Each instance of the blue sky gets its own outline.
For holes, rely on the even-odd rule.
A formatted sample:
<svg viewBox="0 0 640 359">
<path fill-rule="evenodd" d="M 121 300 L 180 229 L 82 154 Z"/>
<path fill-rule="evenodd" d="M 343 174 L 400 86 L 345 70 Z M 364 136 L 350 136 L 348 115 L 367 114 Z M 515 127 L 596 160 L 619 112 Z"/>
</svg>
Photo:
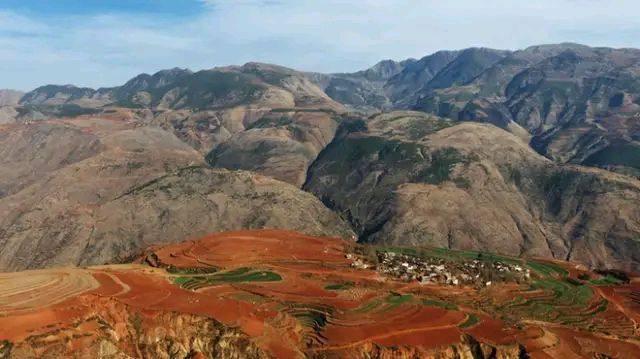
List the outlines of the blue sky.
<svg viewBox="0 0 640 359">
<path fill-rule="evenodd" d="M 108 12 L 112 13 L 149 14 L 173 16 L 178 16 L 195 15 L 206 7 L 206 2 L 202 1 L 178 0 L 124 0 L 120 1 L 98 0 L 2 0 L 0 3 L 0 9 L 21 12 L 34 16 L 76 15 L 94 15 Z"/>
<path fill-rule="evenodd" d="M 640 47 L 640 2 L 627 0 L 543 0 L 531 1 L 509 0 L 459 0 L 455 1 L 421 0 L 176 0 L 0 0 L 0 87 L 28 90 L 44 84 L 72 84 L 94 87 L 119 85 L 141 72 L 151 73 L 164 68 L 187 67 L 195 70 L 251 61 L 272 62 L 302 70 L 329 72 L 354 71 L 367 67 L 382 59 L 418 58 L 440 49 L 456 49 L 473 46 L 516 49 L 536 44 L 570 41 L 599 46 Z"/>
</svg>

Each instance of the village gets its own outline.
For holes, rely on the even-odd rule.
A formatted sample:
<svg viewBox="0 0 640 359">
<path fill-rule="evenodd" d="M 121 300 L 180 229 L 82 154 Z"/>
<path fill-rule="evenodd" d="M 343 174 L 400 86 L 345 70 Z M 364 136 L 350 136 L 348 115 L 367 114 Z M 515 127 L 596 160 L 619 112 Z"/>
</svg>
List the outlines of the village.
<svg viewBox="0 0 640 359">
<path fill-rule="evenodd" d="M 352 260 L 352 267 L 364 269 L 373 268 L 383 274 L 408 282 L 417 281 L 423 284 L 454 285 L 452 286 L 467 285 L 477 287 L 487 287 L 499 282 L 512 282 L 521 283 L 528 282 L 532 276 L 530 270 L 519 264 L 506 263 L 501 261 L 488 261 L 481 258 L 465 260 L 448 260 L 436 257 L 425 257 L 403 254 L 390 251 L 376 252 L 377 264 L 355 254 L 347 254 L 346 258 Z"/>
</svg>

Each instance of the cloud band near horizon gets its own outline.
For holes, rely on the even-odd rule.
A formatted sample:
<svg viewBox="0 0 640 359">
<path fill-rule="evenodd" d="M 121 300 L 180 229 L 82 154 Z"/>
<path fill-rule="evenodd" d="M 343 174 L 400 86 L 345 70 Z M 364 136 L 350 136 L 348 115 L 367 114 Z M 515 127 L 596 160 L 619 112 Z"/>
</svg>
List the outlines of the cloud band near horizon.
<svg viewBox="0 0 640 359">
<path fill-rule="evenodd" d="M 477 46 L 505 49 L 517 49 L 538 44 L 565 42 L 576 42 L 594 46 L 625 47 L 640 47 L 640 3 L 626 0 L 603 1 L 581 0 L 544 0 L 533 2 L 498 0 L 477 1 L 463 0 L 450 2 L 401 0 L 318 1 L 268 0 L 186 0 L 176 7 L 176 2 L 164 0 L 144 0 L 126 1 L 62 0 L 54 9 L 43 7 L 44 2 L 34 0 L 8 1 L 0 3 L 0 87 L 27 90 L 46 84 L 72 84 L 97 88 L 119 85 L 137 74 L 175 67 L 198 69 L 256 61 L 274 63 L 305 71 L 348 72 L 366 68 L 383 59 L 418 58 L 441 49 L 456 49 Z"/>
</svg>

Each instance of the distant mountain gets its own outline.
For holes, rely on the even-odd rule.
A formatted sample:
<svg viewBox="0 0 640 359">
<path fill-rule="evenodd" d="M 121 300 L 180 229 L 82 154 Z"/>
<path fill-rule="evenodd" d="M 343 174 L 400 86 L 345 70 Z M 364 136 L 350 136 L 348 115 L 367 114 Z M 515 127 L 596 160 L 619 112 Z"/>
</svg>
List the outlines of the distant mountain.
<svg viewBox="0 0 640 359">
<path fill-rule="evenodd" d="M 341 103 L 352 106 L 357 109 L 389 109 L 412 106 L 415 101 L 416 94 L 422 89 L 447 87 L 454 84 L 463 83 L 476 76 L 481 72 L 505 56 L 509 52 L 482 48 L 472 48 L 461 51 L 440 51 L 419 60 L 410 59 L 399 62 L 388 60 L 382 61 L 369 69 L 349 74 L 335 74 L 320 76 L 316 75 L 311 78 L 323 86 L 328 95 Z"/>
<path fill-rule="evenodd" d="M 479 48 L 474 48 L 458 51 L 441 51 L 418 60 L 410 60 L 394 75 L 387 79 L 369 80 L 361 75 L 368 71 L 328 76 L 342 85 L 341 92 L 331 91 L 331 81 L 324 81 L 329 96 L 357 110 L 368 112 L 397 109 L 414 109 L 461 121 L 488 122 L 507 130 L 530 142 L 538 152 L 558 162 L 592 165 L 634 175 L 640 175 L 640 146 L 636 116 L 640 109 L 640 50 L 630 49 L 593 48 L 577 44 L 565 43 L 554 45 L 540 45 L 513 52 Z M 352 96 L 363 93 L 367 96 Z"/>
<path fill-rule="evenodd" d="M 384 91 L 394 105 L 391 107 L 399 107 L 399 103 L 407 103 L 417 90 L 421 88 L 450 63 L 459 55 L 459 51 L 440 51 L 430 55 L 426 56 L 417 61 L 413 61 L 406 66 L 402 71 L 390 78 L 384 86 Z"/>
<path fill-rule="evenodd" d="M 124 107 L 134 109 L 150 123 L 169 130 L 203 154 L 209 154 L 208 159 L 212 165 L 227 168 L 253 170 L 299 186 L 304 182 L 307 168 L 324 146 L 330 142 L 337 127 L 336 114 L 344 112 L 344 107 L 330 98 L 302 73 L 280 66 L 257 63 L 249 63 L 242 66 L 233 66 L 195 72 L 177 68 L 160 71 L 152 75 L 140 74 L 119 87 L 98 89 L 80 88 L 69 85 L 62 86 L 50 85 L 40 87 L 22 97 L 19 121 L 68 116 L 91 115 L 110 107 Z M 386 70 L 381 68 L 377 70 L 382 75 Z M 218 148 L 224 142 L 224 147 Z"/>
<path fill-rule="evenodd" d="M 70 85 L 48 85 L 40 87 L 26 94 L 19 103 L 23 105 L 58 105 L 71 104 L 87 107 L 114 105 L 135 108 L 146 108 L 162 110 L 171 109 L 176 110 L 180 109 L 209 110 L 244 105 L 291 108 L 298 107 L 306 107 L 336 109 L 340 107 L 305 77 L 302 73 L 279 66 L 256 63 L 249 63 L 243 66 L 233 66 L 195 72 L 177 68 L 160 71 L 152 75 L 144 74 L 138 75 L 121 86 L 101 89 L 81 88 Z"/>
<path fill-rule="evenodd" d="M 333 74 L 307 73 L 307 76 L 320 86 L 331 98 L 345 105 L 358 109 L 372 108 L 373 109 L 390 107 L 391 103 L 384 93 L 383 87 L 388 80 L 399 73 L 407 66 L 416 61 L 411 59 L 400 62 L 396 62 L 392 60 L 383 60 L 367 70 L 360 71 L 355 73 Z"/>
<path fill-rule="evenodd" d="M 296 187 L 312 193 L 328 207 L 346 220 L 362 241 L 488 250 L 523 256 L 542 256 L 580 261 L 594 267 L 640 269 L 640 211 L 640 50 L 596 48 L 575 44 L 538 45 L 517 52 L 478 48 L 437 52 L 417 60 L 385 60 L 360 72 L 337 74 L 304 73 L 276 65 L 253 63 L 194 72 L 177 68 L 137 76 L 119 87 L 95 89 L 47 85 L 24 95 L 17 105 L 3 106 L 0 117 L 0 212 L 0 238 L 10 238 L 11 254 L 37 252 L 38 243 L 59 233 L 58 249 L 70 244 L 74 251 L 90 223 L 84 211 L 116 210 L 100 201 L 139 186 L 155 174 L 169 175 L 197 159 L 198 166 L 213 167 L 174 176 L 124 202 L 118 199 L 126 218 L 117 219 L 132 225 L 125 231 L 100 232 L 112 247 L 92 248 L 91 258 L 119 256 L 142 246 L 135 238 L 158 234 L 158 227 L 172 234 L 171 240 L 203 231 L 188 220 L 202 213 L 207 228 L 226 229 L 219 221 L 236 223 L 238 228 L 272 225 L 293 226 L 299 219 L 271 222 L 258 215 L 266 210 L 280 219 L 285 207 L 319 216 L 317 221 L 304 220 L 300 227 L 326 230 L 333 225 L 341 235 L 351 236 L 348 227 L 324 207 L 293 192 Z M 235 176 L 237 169 L 276 179 L 270 186 L 293 185 L 288 201 L 281 202 L 282 193 L 252 192 L 251 177 Z M 75 252 L 50 260 L 43 253 L 35 260 L 4 258 L 8 266 L 40 266 L 89 256 Z M 225 188 L 224 196 L 239 193 L 256 201 L 238 200 L 238 224 L 226 210 L 233 207 L 210 188 Z M 176 188 L 175 195 L 190 197 L 185 209 L 178 197 L 164 197 L 169 188 Z M 154 221 L 167 214 L 186 222 Z M 205 182 L 207 176 L 226 177 L 218 182 Z M 71 234 L 57 225 L 77 229 Z M 128 216 L 146 214 L 134 221 Z M 180 207 L 190 216 L 181 218 Z M 61 208 L 74 208 L 72 215 Z M 102 180 L 106 190 L 97 190 Z M 62 221 L 52 219 L 57 212 Z"/>
</svg>

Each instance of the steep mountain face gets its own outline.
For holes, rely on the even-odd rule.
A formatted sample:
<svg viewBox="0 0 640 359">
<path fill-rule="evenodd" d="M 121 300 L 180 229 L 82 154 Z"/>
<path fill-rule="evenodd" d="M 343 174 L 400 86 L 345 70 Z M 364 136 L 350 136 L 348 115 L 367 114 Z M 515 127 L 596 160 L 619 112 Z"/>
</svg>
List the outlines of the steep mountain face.
<svg viewBox="0 0 640 359">
<path fill-rule="evenodd" d="M 301 187 L 307 177 L 307 169 L 324 147 L 333 139 L 340 117 L 335 113 L 319 110 L 317 111 L 282 111 L 266 113 L 262 118 L 250 125 L 243 131 L 231 136 L 227 141 L 219 145 L 207 155 L 207 160 L 212 166 L 233 169 L 241 169 L 254 171 Z"/>
<path fill-rule="evenodd" d="M 408 64 L 401 72 L 390 78 L 384 87 L 385 92 L 389 97 L 395 108 L 401 103 L 409 103 L 414 94 L 433 78 L 445 67 L 459 55 L 459 51 L 439 51 L 431 55 L 426 56 L 417 61 Z"/>
<path fill-rule="evenodd" d="M 203 156 L 170 133 L 154 126 L 141 126 L 137 119 L 122 120 L 81 117 L 73 120 L 56 120 L 6 126 L 0 130 L 0 152 L 3 156 L 0 207 L 0 271 L 70 264 L 93 264 L 117 261 L 130 256 L 152 243 L 166 243 L 220 230 L 269 227 L 290 228 L 309 233 L 349 237 L 351 233 L 347 225 L 312 196 L 284 183 L 248 173 L 194 167 L 204 165 Z"/>
<path fill-rule="evenodd" d="M 541 62 L 517 75 L 506 88 L 507 99 L 506 104 L 517 122 L 528 129 L 534 135 L 532 146 L 540 152 L 560 162 L 584 163 L 608 167 L 620 167 L 638 174 L 639 144 L 637 140 L 638 127 L 636 116 L 640 108 L 636 102 L 640 95 L 639 61 L 640 51 L 632 50 L 593 49 L 587 52 L 567 51 Z"/>
<path fill-rule="evenodd" d="M 461 51 L 440 51 L 419 60 L 410 59 L 400 62 L 384 61 L 369 69 L 351 74 L 314 75 L 311 78 L 323 87 L 328 95 L 339 102 L 361 110 L 408 108 L 414 105 L 419 92 L 465 83 L 506 56 L 509 52 L 482 48 L 471 48 Z"/>
<path fill-rule="evenodd" d="M 308 73 L 307 76 L 314 82 L 329 96 L 333 99 L 349 107 L 360 109 L 369 109 L 374 110 L 391 106 L 391 103 L 384 93 L 383 87 L 388 80 L 399 73 L 407 66 L 415 62 L 412 58 L 401 62 L 396 62 L 392 60 L 384 60 L 378 63 L 369 69 L 353 73 L 326 74 L 316 73 Z"/>
<path fill-rule="evenodd" d="M 487 69 L 506 56 L 510 52 L 483 48 L 471 48 L 462 51 L 450 62 L 435 75 L 421 90 L 424 91 L 441 88 L 445 88 L 466 83 L 473 79 Z"/>
<path fill-rule="evenodd" d="M 610 266 L 631 269 L 640 269 L 638 236 L 640 232 L 640 182 L 627 177 L 599 170 L 557 165 L 537 154 L 518 138 L 493 126 L 477 124 L 461 124 L 416 112 L 393 112 L 365 120 L 346 121 L 342 126 L 337 137 L 323 152 L 309 171 L 309 179 L 304 187 L 351 221 L 362 241 L 410 245 L 426 244 L 450 248 L 496 250 L 506 254 L 540 256 L 577 260 L 595 266 Z"/>
<path fill-rule="evenodd" d="M 635 49 L 592 48 L 587 46 L 567 43 L 565 44 L 535 46 L 512 52 L 478 48 L 449 52 L 438 52 L 417 61 L 410 61 L 396 74 L 385 80 L 370 81 L 364 78 L 357 85 L 343 86 L 343 92 L 353 94 L 368 89 L 367 97 L 353 98 L 327 90 L 328 95 L 357 109 L 368 112 L 392 109 L 414 109 L 461 121 L 487 122 L 507 130 L 528 141 L 535 150 L 558 163 L 586 164 L 637 176 L 640 172 L 640 144 L 637 138 L 638 125 L 636 119 L 638 112 L 640 51 Z M 356 75 L 342 74 L 341 79 Z"/>
</svg>

